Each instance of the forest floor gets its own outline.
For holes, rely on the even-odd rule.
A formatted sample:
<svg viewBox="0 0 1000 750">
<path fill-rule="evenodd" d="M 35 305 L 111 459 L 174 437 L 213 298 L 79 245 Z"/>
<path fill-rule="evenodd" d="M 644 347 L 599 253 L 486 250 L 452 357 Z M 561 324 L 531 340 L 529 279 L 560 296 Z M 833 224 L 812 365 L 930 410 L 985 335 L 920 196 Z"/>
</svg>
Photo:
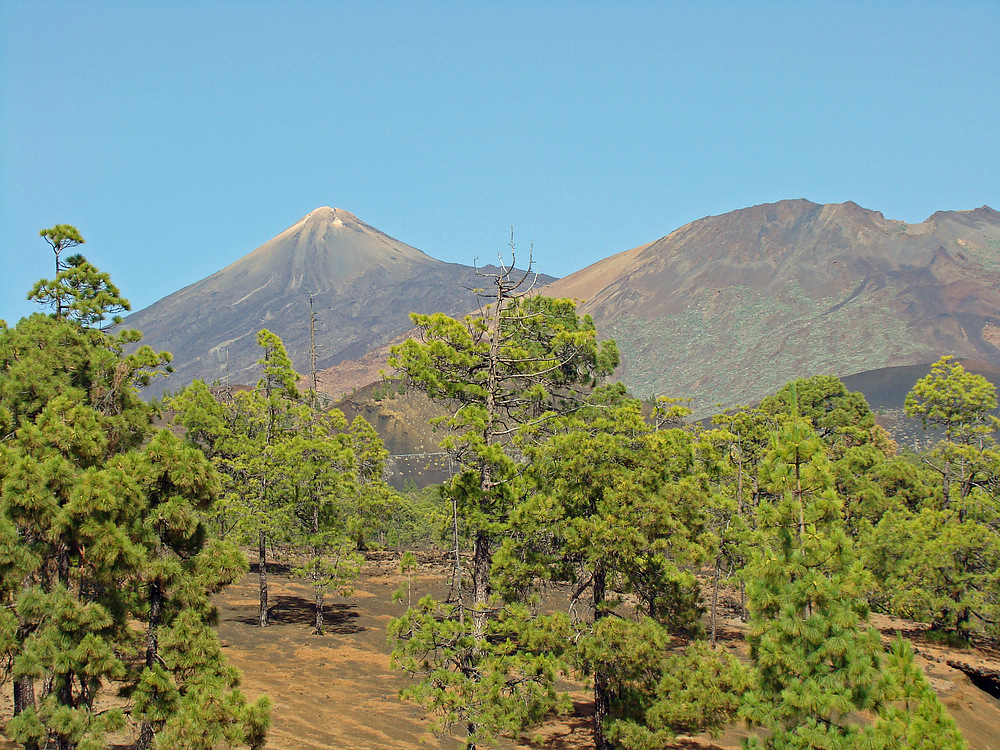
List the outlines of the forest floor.
<svg viewBox="0 0 1000 750">
<path fill-rule="evenodd" d="M 272 725 L 267 745 L 270 750 L 402 750 L 407 748 L 460 749 L 460 739 L 435 737 L 418 707 L 398 700 L 398 692 L 409 683 L 405 675 L 391 668 L 385 630 L 390 620 L 404 612 L 406 604 L 393 601 L 393 593 L 407 581 L 397 570 L 398 555 L 386 553 L 371 556 L 350 598 L 327 599 L 325 635 L 313 635 L 314 616 L 312 590 L 306 583 L 278 572 L 270 576 L 271 627 L 258 628 L 258 579 L 254 572 L 216 598 L 220 616 L 219 633 L 227 658 L 244 672 L 243 688 L 251 699 L 264 693 L 272 699 Z M 913 642 L 920 664 L 973 750 L 1000 750 L 1000 700 L 977 687 L 965 673 L 947 662 L 988 670 L 1000 670 L 1000 649 L 984 645 L 971 649 L 952 649 L 925 640 L 920 625 L 877 615 L 872 618 L 887 644 L 899 631 Z M 583 686 L 571 686 L 574 708 L 570 716 L 555 718 L 533 732 L 531 740 L 501 742 L 502 750 L 591 750 L 592 700 Z M 440 556 L 421 555 L 420 566 L 412 581 L 411 597 L 414 602 L 428 593 L 444 597 L 450 576 L 447 561 Z M 713 739 L 706 736 L 678 739 L 672 750 L 735 750 L 747 731 L 735 725 Z M 731 607 L 722 609 L 718 623 L 718 639 L 723 648 L 745 657 L 744 626 Z M 10 717 L 9 684 L 0 703 L 0 723 Z M 0 750 L 12 750 L 18 746 L 0 739 Z"/>
</svg>

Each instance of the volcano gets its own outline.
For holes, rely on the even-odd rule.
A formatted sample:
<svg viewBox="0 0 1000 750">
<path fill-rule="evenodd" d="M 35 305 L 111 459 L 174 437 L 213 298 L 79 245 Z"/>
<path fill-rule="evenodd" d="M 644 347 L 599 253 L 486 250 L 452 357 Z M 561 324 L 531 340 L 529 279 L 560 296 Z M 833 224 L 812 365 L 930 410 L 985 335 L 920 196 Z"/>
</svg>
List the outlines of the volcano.
<svg viewBox="0 0 1000 750">
<path fill-rule="evenodd" d="M 476 268 L 439 261 L 361 221 L 354 214 L 339 208 L 319 207 L 260 247 L 212 275 L 162 299 L 125 319 L 126 326 L 143 331 L 143 343 L 174 354 L 175 371 L 165 384 L 174 391 L 198 378 L 207 382 L 254 383 L 260 375 L 257 361 L 261 355 L 255 341 L 257 332 L 265 327 L 282 338 L 294 365 L 302 373 L 310 372 L 310 309 L 315 316 L 316 369 L 327 368 L 361 356 L 410 329 L 409 312 L 463 314 L 475 306 L 475 298 L 469 290 L 484 285 Z"/>
</svg>

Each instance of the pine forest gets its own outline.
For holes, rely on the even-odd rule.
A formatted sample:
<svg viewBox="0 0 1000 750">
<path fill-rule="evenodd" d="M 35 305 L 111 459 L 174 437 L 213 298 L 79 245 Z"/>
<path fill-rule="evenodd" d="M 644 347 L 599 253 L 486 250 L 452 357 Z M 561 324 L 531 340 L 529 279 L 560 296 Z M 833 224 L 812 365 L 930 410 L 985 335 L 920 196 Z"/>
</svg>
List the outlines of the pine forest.
<svg viewBox="0 0 1000 750">
<path fill-rule="evenodd" d="M 75 227 L 60 224 L 40 233 L 55 255 L 54 275 L 29 290 L 40 311 L 0 330 L 0 684 L 13 706 L 2 733 L 28 750 L 264 748 L 277 715 L 268 695 L 249 695 L 218 634 L 218 596 L 250 574 L 259 593 L 252 626 L 274 630 L 276 575 L 300 581 L 310 591 L 309 631 L 329 639 L 326 614 L 350 595 L 371 555 L 389 552 L 399 588 L 385 636 L 393 670 L 406 679 L 399 699 L 426 718 L 427 731 L 471 750 L 531 740 L 540 725 L 574 710 L 569 686 L 593 705 L 585 746 L 601 750 L 670 749 L 678 738 L 743 726 L 745 748 L 889 750 L 969 747 L 919 663 L 907 632 L 888 637 L 871 623 L 877 613 L 920 624 L 925 639 L 959 649 L 1000 641 L 1000 457 L 996 389 L 946 355 L 909 392 L 904 411 L 926 430 L 927 450 L 911 451 L 880 426 L 864 398 L 830 374 L 793 380 L 758 404 L 730 408 L 698 422 L 676 393 L 638 398 L 613 379 L 620 352 L 571 301 L 535 294 L 530 274 L 502 264 L 482 276 L 475 312 L 459 319 L 442 313 L 410 315 L 416 334 L 392 348 L 382 372 L 386 389 L 422 393 L 441 409 L 434 426 L 453 472 L 443 485 L 399 491 L 386 482 L 387 449 L 369 421 L 347 418 L 316 391 L 315 380 L 296 371 L 280 337 L 265 328 L 258 332 L 259 380 L 245 385 L 198 382 L 149 402 L 140 391 L 171 370 L 171 355 L 142 345 L 140 334 L 117 325 L 130 304 L 107 275 L 74 250 L 85 241 Z M 440 595 L 414 596 L 411 582 L 431 550 L 444 562 Z M 728 595 L 744 628 L 746 649 L 738 654 L 722 642 L 722 601 Z"/>
</svg>

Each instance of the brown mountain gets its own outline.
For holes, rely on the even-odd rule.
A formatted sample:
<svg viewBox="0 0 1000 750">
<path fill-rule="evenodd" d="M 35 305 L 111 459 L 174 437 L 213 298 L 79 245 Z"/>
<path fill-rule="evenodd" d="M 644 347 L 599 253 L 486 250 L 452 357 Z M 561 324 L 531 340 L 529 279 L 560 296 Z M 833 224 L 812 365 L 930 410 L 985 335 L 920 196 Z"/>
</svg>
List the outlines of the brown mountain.
<svg viewBox="0 0 1000 750">
<path fill-rule="evenodd" d="M 656 241 L 611 257 L 541 289 L 542 293 L 580 299 L 582 311 L 592 314 L 602 335 L 616 338 L 624 356 L 618 375 L 636 395 L 663 394 L 692 397 L 697 417 L 713 413 L 716 404 L 754 403 L 793 378 L 823 373 L 841 375 L 850 389 L 862 391 L 901 442 L 915 443 L 927 437 L 901 413 L 904 396 L 942 353 L 962 355 L 966 366 L 1000 383 L 1000 214 L 986 207 L 967 212 L 942 212 L 915 226 L 891 220 L 853 204 L 821 205 L 799 200 L 754 207 L 696 221 Z M 418 393 L 400 393 L 388 385 L 367 386 L 385 365 L 387 346 L 322 372 L 321 388 L 335 397 L 351 393 L 337 405 L 351 416 L 362 415 L 376 427 L 394 456 L 394 481 L 438 482 L 448 472 L 437 447 L 442 435 L 427 428 L 427 416 L 443 414 Z"/>
<path fill-rule="evenodd" d="M 310 294 L 316 316 L 317 367 L 321 369 L 358 358 L 410 329 L 409 312 L 460 314 L 472 308 L 475 301 L 468 289 L 484 285 L 473 267 L 439 261 L 387 235 L 340 208 L 318 208 L 251 253 L 209 277 L 179 291 L 128 317 L 125 324 L 144 332 L 144 343 L 173 352 L 176 371 L 165 384 L 175 390 L 196 379 L 251 383 L 259 377 L 256 361 L 261 357 L 254 338 L 262 327 L 281 336 L 298 371 L 309 372 L 310 322 Z"/>
<path fill-rule="evenodd" d="M 939 212 L 918 225 L 895 221 L 852 203 L 819 205 L 805 200 L 791 200 L 744 209 L 693 222 L 654 242 L 613 256 L 547 286 L 542 294 L 581 299 L 581 310 L 592 315 L 601 334 L 618 340 L 623 363 L 617 375 L 637 395 L 663 394 L 693 399 L 696 414 L 708 414 L 719 404 L 750 403 L 776 390 L 791 378 L 823 373 L 843 376 L 884 367 L 928 363 L 947 353 L 1000 366 L 1000 213 L 985 206 L 971 211 Z"/>
</svg>

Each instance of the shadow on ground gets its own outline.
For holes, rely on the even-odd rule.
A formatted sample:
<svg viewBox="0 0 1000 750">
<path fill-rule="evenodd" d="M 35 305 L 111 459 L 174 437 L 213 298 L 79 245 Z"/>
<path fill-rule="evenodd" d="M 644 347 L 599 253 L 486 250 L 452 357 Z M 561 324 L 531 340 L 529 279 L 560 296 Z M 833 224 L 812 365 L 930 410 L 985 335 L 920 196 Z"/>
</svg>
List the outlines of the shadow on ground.
<svg viewBox="0 0 1000 750">
<path fill-rule="evenodd" d="M 270 597 L 271 605 L 268 610 L 269 622 L 271 626 L 284 625 L 299 625 L 312 626 L 315 622 L 315 603 L 303 597 L 291 595 L 279 595 Z M 355 634 L 364 629 L 357 624 L 359 616 L 356 604 L 335 602 L 324 605 L 324 632 L 344 635 Z M 258 611 L 255 607 L 252 614 L 240 615 L 233 618 L 236 622 L 248 625 L 257 625 L 259 621 Z"/>
</svg>

